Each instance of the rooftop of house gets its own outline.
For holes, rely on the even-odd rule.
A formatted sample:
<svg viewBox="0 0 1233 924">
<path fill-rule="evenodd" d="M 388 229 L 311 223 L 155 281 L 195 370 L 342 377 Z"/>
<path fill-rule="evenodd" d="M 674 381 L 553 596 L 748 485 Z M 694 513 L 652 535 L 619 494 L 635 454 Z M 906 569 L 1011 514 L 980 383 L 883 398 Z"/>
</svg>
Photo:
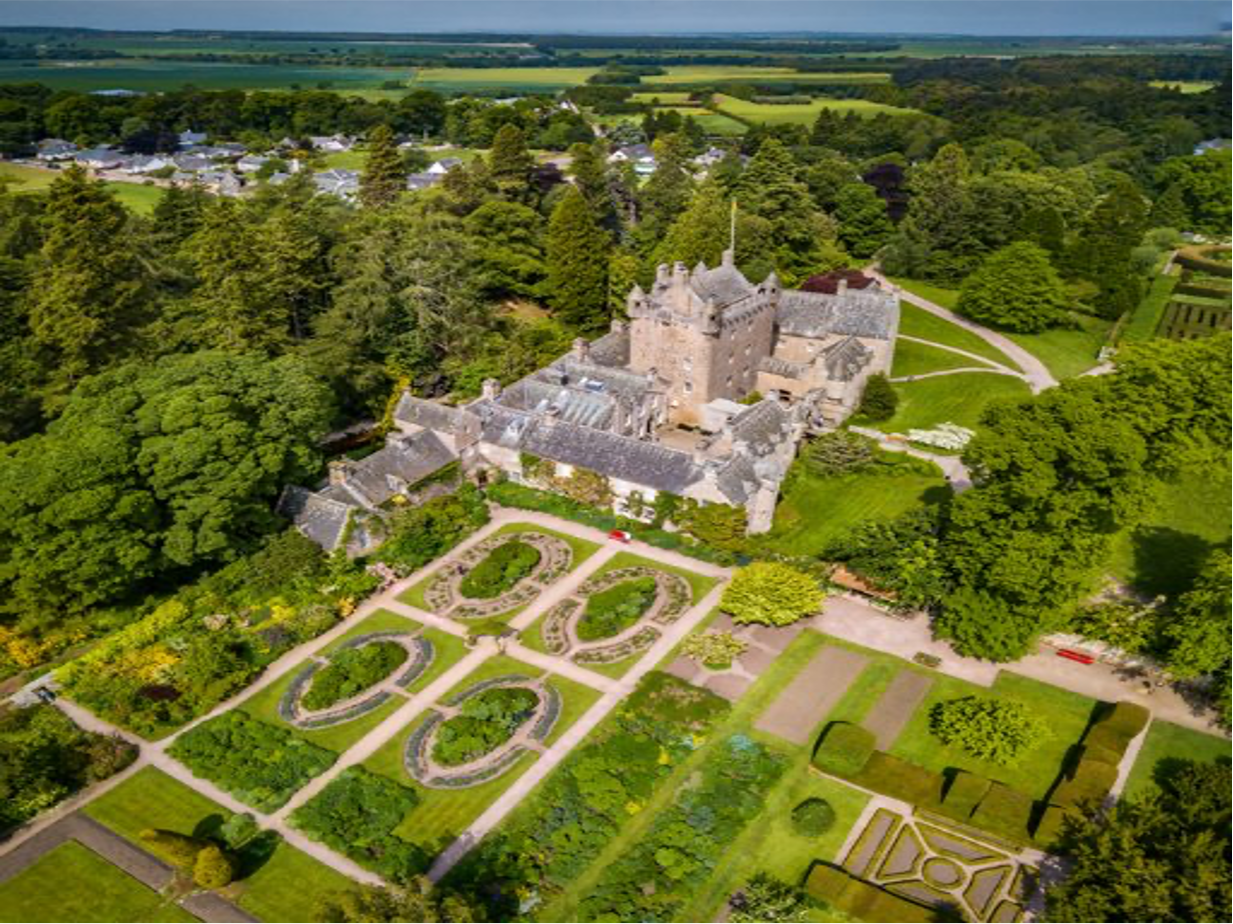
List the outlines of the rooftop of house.
<svg viewBox="0 0 1233 924">
<path fill-rule="evenodd" d="M 780 332 L 787 335 L 814 338 L 835 334 L 886 340 L 893 336 L 897 322 L 897 303 L 893 296 L 875 287 L 870 289 L 854 291 L 842 289 L 835 294 L 786 290 L 780 296 L 777 314 L 777 320 Z"/>
<path fill-rule="evenodd" d="M 357 462 L 341 462 L 341 485 L 365 506 L 376 507 L 388 501 L 397 494 L 453 461 L 455 456 L 434 432 L 426 430 L 411 435 L 391 434 L 383 448 Z"/>
</svg>

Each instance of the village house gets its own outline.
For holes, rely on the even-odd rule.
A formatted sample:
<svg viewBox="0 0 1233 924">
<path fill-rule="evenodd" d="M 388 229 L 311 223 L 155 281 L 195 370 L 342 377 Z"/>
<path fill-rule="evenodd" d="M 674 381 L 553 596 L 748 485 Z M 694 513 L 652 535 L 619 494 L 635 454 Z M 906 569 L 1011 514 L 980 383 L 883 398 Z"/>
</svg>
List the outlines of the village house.
<svg viewBox="0 0 1233 924">
<path fill-rule="evenodd" d="M 99 147 L 77 152 L 72 158 L 74 162 L 81 166 L 94 170 L 113 169 L 124 167 L 130 159 L 120 152 L 109 147 Z"/>
<path fill-rule="evenodd" d="M 614 321 L 610 332 L 594 341 L 576 340 L 571 352 L 506 388 L 487 380 L 480 398 L 460 407 L 450 407 L 405 393 L 395 408 L 397 472 L 388 461 L 351 463 L 332 473 L 331 483 L 316 493 L 289 487 L 279 508 L 309 536 L 341 536 L 349 504 L 360 519 L 378 514 L 391 497 L 373 489 L 372 463 L 386 486 L 411 483 L 436 459 L 442 466 L 456 460 L 467 474 L 493 470 L 512 480 L 551 490 L 567 490 L 572 479 L 601 483 L 614 511 L 635 519 L 646 519 L 661 492 L 701 504 L 722 504 L 742 509 L 750 533 L 769 530 L 780 488 L 802 436 L 837 427 L 857 407 L 867 376 L 890 369 L 899 319 L 899 300 L 871 279 L 852 272 L 822 279 L 817 291 L 783 290 L 774 274 L 755 285 L 740 272 L 728 251 L 718 267 L 661 266 L 649 293 L 635 286 L 627 300 L 628 321 Z M 366 499 L 344 493 L 357 486 Z"/>
<path fill-rule="evenodd" d="M 337 196 L 346 200 L 350 200 L 357 196 L 359 191 L 360 175 L 358 171 L 336 168 L 313 174 L 312 179 L 314 184 L 319 192 Z"/>
<path fill-rule="evenodd" d="M 608 163 L 631 163 L 636 174 L 645 176 L 654 173 L 657 167 L 657 163 L 653 151 L 648 144 L 636 144 L 619 147 L 608 156 Z"/>
<path fill-rule="evenodd" d="M 262 168 L 269 158 L 263 156 L 247 154 L 236 160 L 235 168 L 244 173 L 253 173 L 258 171 Z"/>
<path fill-rule="evenodd" d="M 40 160 L 51 162 L 72 159 L 79 150 L 77 145 L 64 139 L 52 138 L 47 138 L 38 142 L 36 149 L 36 157 Z"/>
<path fill-rule="evenodd" d="M 462 165 L 463 161 L 459 158 L 444 158 L 436 161 L 428 167 L 426 173 L 434 175 L 443 176 L 451 170 Z"/>
<path fill-rule="evenodd" d="M 186 130 L 179 133 L 178 138 L 178 144 L 181 149 L 187 148 L 205 143 L 208 137 L 206 133 L 202 132 L 198 132 Z"/>
<path fill-rule="evenodd" d="M 356 145 L 356 139 L 346 135 L 337 134 L 329 136 L 310 136 L 309 142 L 313 149 L 329 153 L 338 153 L 351 150 Z"/>
</svg>

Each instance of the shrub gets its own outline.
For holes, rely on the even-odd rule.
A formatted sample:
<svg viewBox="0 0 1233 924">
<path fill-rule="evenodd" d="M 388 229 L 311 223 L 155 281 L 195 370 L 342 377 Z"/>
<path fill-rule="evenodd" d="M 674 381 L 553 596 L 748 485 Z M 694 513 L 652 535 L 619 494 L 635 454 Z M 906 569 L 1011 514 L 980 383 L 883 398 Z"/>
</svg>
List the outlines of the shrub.
<svg viewBox="0 0 1233 924">
<path fill-rule="evenodd" d="M 529 689 L 518 687 L 498 687 L 486 690 L 463 701 L 460 714 L 444 722 L 436 735 L 432 756 L 437 763 L 446 766 L 455 766 L 468 763 L 490 752 L 507 741 L 534 711 L 539 701 L 538 695 Z"/>
<path fill-rule="evenodd" d="M 981 776 L 961 770 L 951 781 L 943 798 L 942 805 L 945 813 L 960 820 L 967 819 L 985 797 L 992 785 L 991 781 Z"/>
<path fill-rule="evenodd" d="M 230 860 L 218 846 L 210 844 L 201 849 L 197 855 L 193 867 L 193 880 L 199 887 L 210 889 L 219 889 L 229 885 L 234 876 L 234 867 Z"/>
<path fill-rule="evenodd" d="M 924 922 L 938 920 L 934 912 L 930 909 L 854 877 L 839 868 L 818 862 L 811 868 L 805 883 L 805 891 L 814 898 L 838 909 L 851 918 L 858 920 L 884 922 L 888 924 L 903 922 Z"/>
<path fill-rule="evenodd" d="M 311 685 L 300 701 L 309 710 L 321 710 L 357 695 L 392 674 L 408 658 L 405 647 L 391 641 L 376 641 L 360 647 L 339 650 L 330 656 L 330 664 L 314 675 Z"/>
<path fill-rule="evenodd" d="M 742 924 L 798 922 L 807 920 L 810 908 L 807 897 L 801 889 L 783 882 L 765 873 L 756 873 L 741 890 L 732 896 L 729 903 L 731 911 L 728 920 Z"/>
<path fill-rule="evenodd" d="M 1047 806 L 1039 821 L 1033 834 L 1035 841 L 1041 846 L 1047 849 L 1056 846 L 1067 825 L 1078 820 L 1082 817 L 1071 808 L 1064 806 L 1051 804 Z"/>
<path fill-rule="evenodd" d="M 812 473 L 824 477 L 829 477 L 866 471 L 875 465 L 875 444 L 868 438 L 847 430 L 838 430 L 823 434 L 809 441 L 804 450 L 805 465 Z"/>
<path fill-rule="evenodd" d="M 857 414 L 873 421 L 884 421 L 893 417 L 898 407 L 899 397 L 888 377 L 883 373 L 876 373 L 869 376 L 865 383 Z"/>
<path fill-rule="evenodd" d="M 996 781 L 971 817 L 971 823 L 975 826 L 1020 843 L 1031 842 L 1029 827 L 1034 807 L 1034 800 L 1029 796 Z"/>
<path fill-rule="evenodd" d="M 380 875 L 395 882 L 407 881 L 427 868 L 428 858 L 423 849 L 394 835 L 393 831 L 420 802 L 415 790 L 356 765 L 346 769 L 316 796 L 292 814 L 291 821 L 294 826 Z"/>
<path fill-rule="evenodd" d="M 204 840 L 164 829 L 146 829 L 140 832 L 141 839 L 150 851 L 174 866 L 185 871 L 193 871 L 198 856 L 209 843 Z"/>
<path fill-rule="evenodd" d="M 851 779 L 859 785 L 922 807 L 934 808 L 941 802 L 945 779 L 941 775 L 882 751 L 874 751 L 862 770 Z"/>
<path fill-rule="evenodd" d="M 797 833 L 807 837 L 818 837 L 830 830 L 834 825 L 836 818 L 836 814 L 829 802 L 820 798 L 810 798 L 797 805 L 792 812 L 792 822 L 793 828 Z"/>
<path fill-rule="evenodd" d="M 655 601 L 657 585 L 653 577 L 645 576 L 622 582 L 592 595 L 588 599 L 585 610 L 576 627 L 577 635 L 581 641 L 593 641 L 614 636 L 635 624 Z"/>
<path fill-rule="evenodd" d="M 748 644 L 729 632 L 707 632 L 688 636 L 682 644 L 681 651 L 683 655 L 701 663 L 712 669 L 723 669 L 730 667 L 734 659 L 738 657 L 747 650 Z"/>
<path fill-rule="evenodd" d="M 826 729 L 813 758 L 813 765 L 822 771 L 842 776 L 852 776 L 862 771 L 875 749 L 875 738 L 872 732 L 858 725 L 842 722 L 834 722 Z"/>
<path fill-rule="evenodd" d="M 539 550 L 534 546 L 521 541 L 512 540 L 497 547 L 464 576 L 459 586 L 460 592 L 466 597 L 474 599 L 493 599 L 506 592 L 535 569 L 541 558 Z"/>
<path fill-rule="evenodd" d="M 738 623 L 760 623 L 773 626 L 787 625 L 820 610 L 825 595 L 814 577 L 788 565 L 776 562 L 758 562 L 738 570 L 725 590 L 719 606 Z"/>
<path fill-rule="evenodd" d="M 299 739 L 288 729 L 257 720 L 240 711 L 233 710 L 189 730 L 176 739 L 169 750 L 170 754 L 187 765 L 197 775 L 215 783 L 244 802 L 262 811 L 269 812 L 281 807 L 293 793 L 333 764 L 337 754 Z"/>
<path fill-rule="evenodd" d="M 1050 800 L 1054 804 L 1095 808 L 1107 797 L 1118 777 L 1118 766 L 1086 759 L 1080 760 L 1072 772 L 1055 789 Z"/>
<path fill-rule="evenodd" d="M 1014 764 L 1029 750 L 1049 736 L 1046 723 L 1022 703 L 999 699 L 969 696 L 934 705 L 930 711 L 930 729 L 944 743 L 956 746 L 976 757 L 1005 766 Z"/>
</svg>

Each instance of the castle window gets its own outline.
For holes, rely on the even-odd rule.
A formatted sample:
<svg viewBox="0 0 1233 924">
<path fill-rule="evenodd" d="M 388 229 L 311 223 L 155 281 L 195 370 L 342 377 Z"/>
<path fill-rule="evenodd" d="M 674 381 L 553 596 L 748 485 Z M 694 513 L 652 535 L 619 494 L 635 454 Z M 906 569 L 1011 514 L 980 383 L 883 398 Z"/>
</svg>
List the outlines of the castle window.
<svg viewBox="0 0 1233 924">
<path fill-rule="evenodd" d="M 683 389 L 686 394 L 692 393 L 692 383 L 686 380 L 683 385 Z"/>
</svg>

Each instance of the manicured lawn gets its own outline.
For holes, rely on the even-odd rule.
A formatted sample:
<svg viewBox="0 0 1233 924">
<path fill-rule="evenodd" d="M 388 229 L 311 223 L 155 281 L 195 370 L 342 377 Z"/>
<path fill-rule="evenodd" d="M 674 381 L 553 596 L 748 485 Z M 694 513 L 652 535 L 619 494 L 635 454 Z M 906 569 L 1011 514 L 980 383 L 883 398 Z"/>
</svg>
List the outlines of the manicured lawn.
<svg viewBox="0 0 1233 924">
<path fill-rule="evenodd" d="M 155 922 L 189 922 L 199 920 L 79 843 L 68 841 L 55 848 L 19 874 L 0 886 L 0 906 L 4 920 L 15 922 L 117 922 L 132 921 Z"/>
<path fill-rule="evenodd" d="M 1151 790 L 1162 777 L 1168 777 L 1179 761 L 1187 760 L 1203 763 L 1221 761 L 1230 762 L 1231 746 L 1227 738 L 1206 734 L 1156 719 L 1150 726 L 1143 746 L 1127 780 L 1124 795 L 1129 796 L 1141 795 Z"/>
<path fill-rule="evenodd" d="M 647 567 L 677 575 L 684 578 L 689 583 L 692 593 L 692 602 L 696 604 L 719 582 L 718 578 L 702 575 L 687 569 L 667 564 L 656 560 L 644 558 L 629 552 L 620 552 L 615 555 L 600 569 L 596 573 L 595 577 L 618 569 L 636 566 Z"/>
<path fill-rule="evenodd" d="M 923 504 L 938 503 L 949 495 L 944 477 L 915 474 L 859 474 L 833 478 L 823 478 L 803 470 L 786 492 L 776 509 L 772 530 L 762 540 L 770 549 L 790 555 L 817 555 L 836 539 L 858 524 L 870 520 L 888 520 Z"/>
<path fill-rule="evenodd" d="M 910 376 L 949 369 L 964 368 L 980 368 L 987 364 L 978 360 L 938 347 L 899 338 L 895 345 L 891 377 Z"/>
<path fill-rule="evenodd" d="M 878 114 L 897 115 L 915 114 L 916 110 L 885 105 L 862 99 L 813 99 L 809 104 L 762 104 L 716 93 L 715 98 L 719 111 L 744 120 L 772 125 L 787 124 L 811 125 L 823 110 L 830 110 L 842 116 L 853 112 L 863 118 L 870 118 Z"/>
<path fill-rule="evenodd" d="M 1134 342 L 1151 339 L 1157 334 L 1171 295 L 1180 278 L 1180 274 L 1176 270 L 1170 274 L 1159 274 L 1154 277 L 1147 293 L 1132 313 L 1122 333 L 1121 338 L 1123 342 Z"/>
<path fill-rule="evenodd" d="M 146 215 L 151 214 L 163 195 L 164 189 L 158 186 L 119 182 L 106 184 L 118 200 L 124 205 L 137 214 Z"/>
<path fill-rule="evenodd" d="M 289 729 L 298 737 L 311 743 L 338 753 L 344 752 L 407 701 L 400 695 L 394 695 L 377 708 L 349 721 L 318 729 L 307 730 L 297 728 L 283 721 L 278 712 L 279 703 L 285 693 L 301 670 L 308 666 L 309 661 L 299 663 L 276 681 L 242 704 L 240 708 L 249 715 L 260 720 Z"/>
<path fill-rule="evenodd" d="M 1227 467 L 1212 466 L 1182 475 L 1177 482 L 1165 485 L 1160 491 L 1157 507 L 1142 524 L 1115 537 L 1109 567 L 1112 574 L 1149 596 L 1178 594 L 1187 589 L 1207 556 L 1215 547 L 1227 547 L 1230 535 L 1230 520 L 1233 515 L 1229 499 L 1233 493 L 1233 477 Z"/>
<path fill-rule="evenodd" d="M 948 422 L 975 429 L 985 405 L 998 398 L 1027 398 L 1031 391 L 1023 380 L 1006 375 L 974 372 L 948 375 L 908 382 L 896 382 L 894 387 L 899 396 L 898 410 L 890 420 L 876 422 L 858 421 L 887 433 L 905 434 L 912 428 L 927 429 Z"/>
<path fill-rule="evenodd" d="M 957 289 L 941 287 L 927 282 L 898 277 L 892 277 L 892 281 L 900 286 L 908 292 L 952 311 L 956 309 L 959 293 Z"/>
<path fill-rule="evenodd" d="M 1057 379 L 1074 378 L 1098 364 L 1097 355 L 1106 342 L 1113 322 L 1072 313 L 1072 318 L 1078 327 L 1074 329 L 1057 328 L 1037 334 L 1025 334 L 1007 333 L 1008 337 L 1041 360 Z"/>
<path fill-rule="evenodd" d="M 353 890 L 357 884 L 348 877 L 282 841 L 267 862 L 241 882 L 237 903 L 264 921 L 317 921 L 316 910 L 319 901 L 332 893 Z"/>
<path fill-rule="evenodd" d="M 366 617 L 323 649 L 320 653 L 327 654 L 336 650 L 349 640 L 365 634 L 380 632 L 402 632 L 413 633 L 422 628 L 420 623 L 411 618 L 382 609 L 378 610 Z"/>
<path fill-rule="evenodd" d="M 562 709 L 551 732 L 545 740 L 545 744 L 549 746 L 554 743 L 580 718 L 595 704 L 602 695 L 601 691 L 563 676 L 551 675 L 549 682 L 562 696 Z"/>
<path fill-rule="evenodd" d="M 140 832 L 150 828 L 160 828 L 190 835 L 212 832 L 230 816 L 229 811 L 183 783 L 154 767 L 144 767 L 123 783 L 86 805 L 83 810 L 87 815 L 136 844 L 141 845 Z"/>
<path fill-rule="evenodd" d="M 534 678 L 542 676 L 545 672 L 541 669 L 506 655 L 498 655 L 491 656 L 446 693 L 440 700 L 444 701 L 478 683 L 493 678 L 508 675 L 515 675 Z"/>
<path fill-rule="evenodd" d="M 332 169 L 363 170 L 368 158 L 368 150 L 354 148 L 350 150 L 325 153 L 320 160 L 321 169 Z"/>
<path fill-rule="evenodd" d="M 522 523 L 513 523 L 496 530 L 492 535 L 497 536 L 521 532 L 534 532 L 559 538 L 569 544 L 574 554 L 567 573 L 571 572 L 600 548 L 598 544 L 564 533 L 534 524 Z M 425 592 L 439 572 L 439 568 L 430 573 L 426 578 L 410 588 L 398 597 L 399 601 L 427 612 L 432 612 L 424 597 Z M 507 621 L 526 607 L 522 606 L 493 618 Z"/>
<path fill-rule="evenodd" d="M 1043 798 L 1055 782 L 1070 749 L 1079 742 L 1088 725 L 1098 701 L 1004 671 L 999 674 L 992 688 L 985 688 L 942 674 L 935 674 L 933 687 L 890 750 L 895 755 L 937 772 L 956 767 L 1002 782 L 1037 799 Z M 1026 754 L 1018 765 L 1005 767 L 974 758 L 958 748 L 945 745 L 929 730 L 929 712 L 934 704 L 970 695 L 1020 701 L 1028 706 L 1047 722 L 1050 736 Z"/>
<path fill-rule="evenodd" d="M 901 301 L 899 333 L 962 349 L 1017 370 L 1017 364 L 999 350 L 977 335 L 927 311 L 907 301 Z M 899 340 L 896 344 L 896 355 L 907 343 Z M 897 280 L 907 288 L 905 280 Z"/>
</svg>

